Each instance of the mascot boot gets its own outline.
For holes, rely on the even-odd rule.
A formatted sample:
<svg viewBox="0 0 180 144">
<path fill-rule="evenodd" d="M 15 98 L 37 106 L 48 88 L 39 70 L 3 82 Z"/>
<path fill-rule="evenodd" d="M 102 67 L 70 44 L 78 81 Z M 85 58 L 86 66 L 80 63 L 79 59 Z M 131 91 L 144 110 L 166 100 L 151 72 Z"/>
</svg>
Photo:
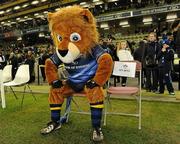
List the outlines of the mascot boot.
<svg viewBox="0 0 180 144">
<path fill-rule="evenodd" d="M 90 106 L 93 131 L 92 137 L 94 141 L 103 141 L 103 134 L 101 129 L 101 125 L 102 113 L 103 107 L 104 95 L 102 87 L 110 77 L 112 71 L 113 63 L 111 56 L 98 44 L 98 33 L 96 27 L 96 23 L 94 18 L 92 14 L 88 9 L 84 9 L 80 7 L 75 5 L 76 6 L 65 7 L 54 13 L 48 13 L 49 28 L 56 48 L 56 52 L 48 59 L 46 60 L 45 67 L 45 71 L 47 80 L 50 86 L 49 100 L 49 104 L 51 112 L 51 120 L 46 127 L 41 130 L 41 134 L 47 134 L 51 132 L 60 128 L 60 117 L 61 107 L 66 97 L 70 96 L 74 93 L 83 91 L 86 93 Z M 68 73 L 68 77 L 65 79 L 60 78 L 58 72 L 58 67 L 63 64 L 65 68 Z"/>
</svg>

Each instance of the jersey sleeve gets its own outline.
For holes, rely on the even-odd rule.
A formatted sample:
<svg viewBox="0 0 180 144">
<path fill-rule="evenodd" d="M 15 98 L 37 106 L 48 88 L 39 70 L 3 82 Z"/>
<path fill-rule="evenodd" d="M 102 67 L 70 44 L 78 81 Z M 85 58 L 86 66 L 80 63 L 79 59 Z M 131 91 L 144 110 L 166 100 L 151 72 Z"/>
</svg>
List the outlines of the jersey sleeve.
<svg viewBox="0 0 180 144">
<path fill-rule="evenodd" d="M 92 49 L 92 53 L 91 53 L 93 57 L 97 60 L 99 59 L 99 57 L 105 53 L 108 53 L 99 45 L 98 45 Z"/>
</svg>

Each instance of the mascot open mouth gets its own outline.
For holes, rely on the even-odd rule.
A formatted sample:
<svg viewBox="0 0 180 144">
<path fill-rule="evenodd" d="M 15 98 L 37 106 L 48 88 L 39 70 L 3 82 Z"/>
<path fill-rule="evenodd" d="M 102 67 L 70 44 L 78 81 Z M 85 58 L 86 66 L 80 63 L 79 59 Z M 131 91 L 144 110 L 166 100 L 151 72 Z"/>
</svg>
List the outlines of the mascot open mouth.
<svg viewBox="0 0 180 144">
<path fill-rule="evenodd" d="M 68 53 L 68 50 L 58 50 L 59 54 L 63 57 L 67 55 L 66 54 Z"/>
<path fill-rule="evenodd" d="M 56 48 L 56 51 L 57 55 L 62 62 L 65 63 L 71 63 L 75 61 L 73 60 L 76 60 L 80 55 L 80 51 L 76 45 L 70 42 L 68 45 L 68 49 L 66 50 L 58 50 L 58 48 Z"/>
</svg>

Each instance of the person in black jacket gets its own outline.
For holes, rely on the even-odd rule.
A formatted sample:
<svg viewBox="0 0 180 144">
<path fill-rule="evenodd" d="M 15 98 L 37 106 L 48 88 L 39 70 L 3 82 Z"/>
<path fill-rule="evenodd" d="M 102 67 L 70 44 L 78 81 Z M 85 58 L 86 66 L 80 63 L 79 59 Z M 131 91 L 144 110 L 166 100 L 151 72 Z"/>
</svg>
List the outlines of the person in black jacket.
<svg viewBox="0 0 180 144">
<path fill-rule="evenodd" d="M 5 57 L 2 52 L 1 47 L 0 50 L 0 69 L 2 69 L 6 66 L 7 62 L 6 58 Z"/>
<path fill-rule="evenodd" d="M 135 49 L 133 54 L 134 60 L 139 60 L 137 61 L 143 62 L 143 58 L 142 60 L 143 56 L 143 55 L 145 48 L 145 46 L 146 42 L 144 41 L 140 41 L 139 43 L 139 47 Z"/>
<path fill-rule="evenodd" d="M 25 56 L 24 64 L 28 64 L 29 66 L 30 79 L 29 82 L 30 83 L 35 81 L 35 71 L 34 70 L 35 60 L 32 50 L 28 50 Z"/>
<path fill-rule="evenodd" d="M 145 49 L 146 41 L 140 41 L 139 43 L 139 47 L 136 49 L 135 50 L 133 55 L 134 59 L 135 60 L 136 60 L 142 63 L 143 65 L 143 54 Z M 145 78 L 144 80 L 145 76 L 145 70 L 142 64 L 142 72 L 141 83 L 143 88 L 145 85 Z"/>
<path fill-rule="evenodd" d="M 39 65 L 45 65 L 45 62 L 48 57 L 49 59 L 49 57 L 47 53 L 45 48 L 43 46 L 40 50 L 40 56 L 38 60 L 39 61 Z M 44 82 L 46 80 L 45 69 L 44 67 L 40 67 L 41 72 L 43 79 Z"/>
<path fill-rule="evenodd" d="M 158 64 L 159 70 L 159 91 L 156 93 L 160 94 L 164 93 L 165 87 L 165 83 L 166 85 L 170 95 L 175 95 L 174 90 L 172 83 L 171 74 L 172 66 L 172 62 L 174 58 L 174 51 L 169 46 L 169 42 L 168 40 L 164 40 L 162 43 L 163 47 L 162 48 L 159 52 L 157 58 L 159 62 Z"/>
<path fill-rule="evenodd" d="M 173 34 L 174 38 L 175 46 L 175 51 L 177 52 L 179 59 L 180 57 L 180 20 L 175 21 L 172 25 Z"/>
<path fill-rule="evenodd" d="M 12 65 L 12 79 L 14 79 L 18 68 L 18 59 L 14 52 L 11 52 L 9 58 L 9 64 Z"/>
<path fill-rule="evenodd" d="M 152 32 L 150 34 L 149 32 L 148 39 L 149 41 L 148 42 L 145 46 L 143 57 L 143 67 L 145 68 L 146 78 L 146 89 L 149 93 L 151 91 L 156 92 L 158 88 L 158 67 L 157 56 L 158 52 L 160 49 L 160 45 L 157 41 L 156 37 L 156 33 Z M 152 80 L 151 78 L 152 76 Z"/>
</svg>

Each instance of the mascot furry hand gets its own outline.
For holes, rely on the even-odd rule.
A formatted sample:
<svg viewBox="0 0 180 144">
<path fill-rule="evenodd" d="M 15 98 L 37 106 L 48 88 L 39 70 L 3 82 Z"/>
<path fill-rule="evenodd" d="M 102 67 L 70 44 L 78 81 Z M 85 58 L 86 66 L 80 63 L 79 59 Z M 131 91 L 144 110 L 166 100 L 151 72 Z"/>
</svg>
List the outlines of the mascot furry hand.
<svg viewBox="0 0 180 144">
<path fill-rule="evenodd" d="M 98 33 L 96 27 L 96 23 L 94 17 L 88 9 L 84 9 L 78 6 L 73 6 L 69 7 L 65 7 L 54 13 L 49 13 L 48 16 L 49 26 L 54 43 L 56 47 L 56 52 L 50 59 L 46 60 L 46 64 L 45 70 L 48 83 L 51 85 L 49 97 L 50 108 L 51 112 L 51 122 L 44 128 L 41 131 L 42 134 L 47 134 L 54 130 L 60 128 L 60 115 L 61 107 L 64 101 L 64 97 L 69 96 L 76 92 L 85 91 L 90 104 L 92 124 L 93 129 L 94 127 L 93 136 L 93 140 L 98 141 L 103 139 L 103 135 L 100 127 L 102 114 L 104 96 L 103 92 L 102 87 L 109 78 L 112 71 L 112 67 L 113 63 L 111 56 L 102 49 L 98 44 Z M 63 64 L 69 75 L 65 83 L 58 76 L 58 66 Z"/>
</svg>

